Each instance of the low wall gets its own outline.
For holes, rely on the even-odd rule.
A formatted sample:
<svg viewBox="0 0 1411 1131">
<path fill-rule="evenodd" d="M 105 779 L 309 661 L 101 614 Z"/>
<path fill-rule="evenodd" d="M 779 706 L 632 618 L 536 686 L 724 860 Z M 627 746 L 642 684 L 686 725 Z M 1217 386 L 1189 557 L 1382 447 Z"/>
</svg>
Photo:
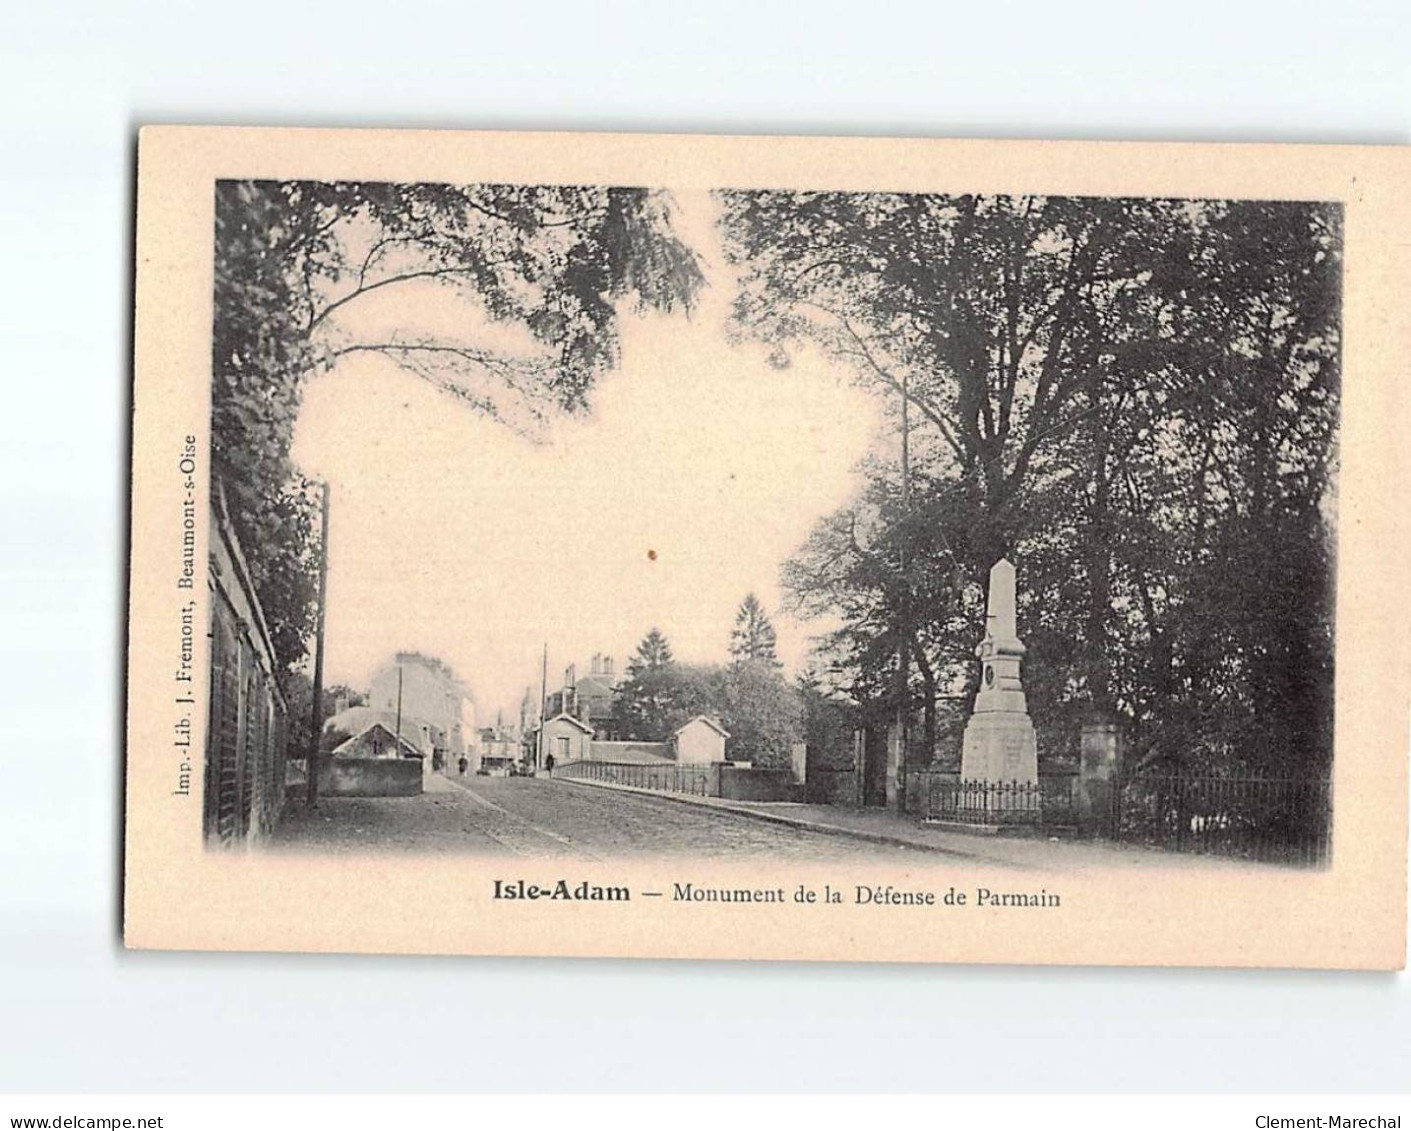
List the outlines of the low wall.
<svg viewBox="0 0 1411 1131">
<path fill-rule="evenodd" d="M 805 797 L 808 802 L 816 804 L 833 804 L 856 807 L 861 803 L 858 792 L 859 777 L 855 769 L 826 769 L 814 767 L 809 770 L 805 785 Z"/>
<path fill-rule="evenodd" d="M 684 793 L 730 800 L 770 802 L 804 800 L 804 788 L 795 782 L 792 769 L 763 769 L 718 762 L 707 765 L 666 763 L 662 764 L 632 764 L 582 760 L 556 766 L 552 775 L 559 778 L 605 782 L 658 793 Z"/>
<path fill-rule="evenodd" d="M 799 800 L 801 792 L 795 782 L 792 769 L 778 769 L 744 768 L 722 763 L 718 765 L 718 797 L 730 800 L 771 802 Z"/>
<path fill-rule="evenodd" d="M 319 794 L 326 796 L 376 797 L 401 796 L 413 796 L 423 793 L 423 759 L 409 758 L 387 759 L 366 759 L 333 757 L 324 759 L 319 769 Z"/>
</svg>

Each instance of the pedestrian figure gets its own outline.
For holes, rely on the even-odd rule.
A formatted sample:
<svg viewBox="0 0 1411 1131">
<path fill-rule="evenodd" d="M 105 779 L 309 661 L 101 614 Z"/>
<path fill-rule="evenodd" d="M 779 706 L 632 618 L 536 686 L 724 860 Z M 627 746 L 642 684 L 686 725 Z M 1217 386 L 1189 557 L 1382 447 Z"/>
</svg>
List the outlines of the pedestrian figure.
<svg viewBox="0 0 1411 1131">
<path fill-rule="evenodd" d="M 555 763 L 554 755 L 551 753 L 546 756 L 545 765 L 547 772 L 551 777 Z"/>
<path fill-rule="evenodd" d="M 465 756 L 461 756 L 458 761 L 458 769 L 461 776 L 465 775 L 468 765 L 468 761 Z"/>
</svg>

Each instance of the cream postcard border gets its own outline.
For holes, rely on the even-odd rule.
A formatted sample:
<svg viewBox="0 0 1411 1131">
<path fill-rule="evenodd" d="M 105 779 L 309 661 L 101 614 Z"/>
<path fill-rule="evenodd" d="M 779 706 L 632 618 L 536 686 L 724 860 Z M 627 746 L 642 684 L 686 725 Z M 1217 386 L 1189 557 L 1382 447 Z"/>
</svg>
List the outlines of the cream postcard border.
<svg viewBox="0 0 1411 1131">
<path fill-rule="evenodd" d="M 1374 147 L 979 141 L 188 127 L 145 127 L 139 145 L 128 682 L 124 935 L 127 946 L 149 948 L 702 958 L 1399 968 L 1406 948 L 1408 642 L 1405 385 L 1411 330 L 1411 150 Z M 202 847 L 199 761 L 191 798 L 172 797 L 173 672 L 179 648 L 182 446 L 194 435 L 198 454 L 198 564 L 206 561 L 214 181 L 222 178 L 624 184 L 683 189 L 738 187 L 1332 200 L 1345 204 L 1344 341 L 1338 563 L 1334 852 L 1327 871 L 1211 866 L 1016 873 L 919 853 L 903 868 L 631 861 L 525 864 L 383 854 L 332 859 L 253 852 L 209 853 Z M 492 901 L 491 881 L 530 873 L 656 889 L 675 882 L 786 887 L 861 882 L 943 891 L 987 882 L 1060 893 L 1061 907 L 1039 911 L 853 906 L 680 904 L 661 899 L 609 905 Z M 204 633 L 197 633 L 197 686 L 208 664 Z M 197 584 L 198 624 L 205 623 L 204 584 Z M 192 723 L 199 742 L 206 722 L 199 704 Z"/>
</svg>

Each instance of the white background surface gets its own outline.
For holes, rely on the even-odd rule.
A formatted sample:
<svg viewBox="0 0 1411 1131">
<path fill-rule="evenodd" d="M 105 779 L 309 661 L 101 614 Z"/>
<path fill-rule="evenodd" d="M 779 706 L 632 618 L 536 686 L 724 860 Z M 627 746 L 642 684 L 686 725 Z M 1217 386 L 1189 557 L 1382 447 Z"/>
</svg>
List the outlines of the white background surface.
<svg viewBox="0 0 1411 1131">
<path fill-rule="evenodd" d="M 0 13 L 0 699 L 0 1091 L 605 1089 L 1402 1090 L 1411 1085 L 1411 981 L 1402 976 L 1273 972 L 1068 970 L 126 954 L 118 937 L 121 719 L 134 128 L 144 122 L 311 124 L 1406 143 L 1411 127 L 1411 17 L 1404 2 L 1352 3 L 823 3 L 351 3 L 314 6 L 285 1 L 214 5 L 8 3 Z M 1171 931 L 1199 932 L 1199 917 L 1180 914 Z"/>
</svg>

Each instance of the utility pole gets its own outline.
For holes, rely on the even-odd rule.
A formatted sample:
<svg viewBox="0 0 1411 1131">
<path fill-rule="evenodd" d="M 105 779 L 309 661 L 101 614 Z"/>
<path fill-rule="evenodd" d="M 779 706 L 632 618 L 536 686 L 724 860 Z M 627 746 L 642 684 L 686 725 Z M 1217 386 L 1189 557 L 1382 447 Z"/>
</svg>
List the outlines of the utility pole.
<svg viewBox="0 0 1411 1131">
<path fill-rule="evenodd" d="M 896 776 L 898 810 L 905 811 L 905 781 L 910 729 L 909 659 L 908 652 L 911 630 L 911 582 L 907 572 L 907 539 L 910 535 L 911 491 L 909 436 L 909 368 L 903 368 L 901 380 L 901 421 L 902 535 L 898 556 L 901 578 L 898 654 L 898 745 Z"/>
<path fill-rule="evenodd" d="M 396 717 L 396 742 L 397 756 L 401 758 L 400 730 L 402 715 L 403 667 L 399 662 L 397 669 L 398 679 L 398 687 Z"/>
<path fill-rule="evenodd" d="M 315 656 L 310 727 L 310 745 L 306 759 L 307 774 L 306 807 L 312 809 L 317 807 L 318 777 L 322 724 L 322 704 L 327 588 L 329 528 L 331 489 L 325 481 L 322 485 L 322 502 L 318 601 Z"/>
</svg>

